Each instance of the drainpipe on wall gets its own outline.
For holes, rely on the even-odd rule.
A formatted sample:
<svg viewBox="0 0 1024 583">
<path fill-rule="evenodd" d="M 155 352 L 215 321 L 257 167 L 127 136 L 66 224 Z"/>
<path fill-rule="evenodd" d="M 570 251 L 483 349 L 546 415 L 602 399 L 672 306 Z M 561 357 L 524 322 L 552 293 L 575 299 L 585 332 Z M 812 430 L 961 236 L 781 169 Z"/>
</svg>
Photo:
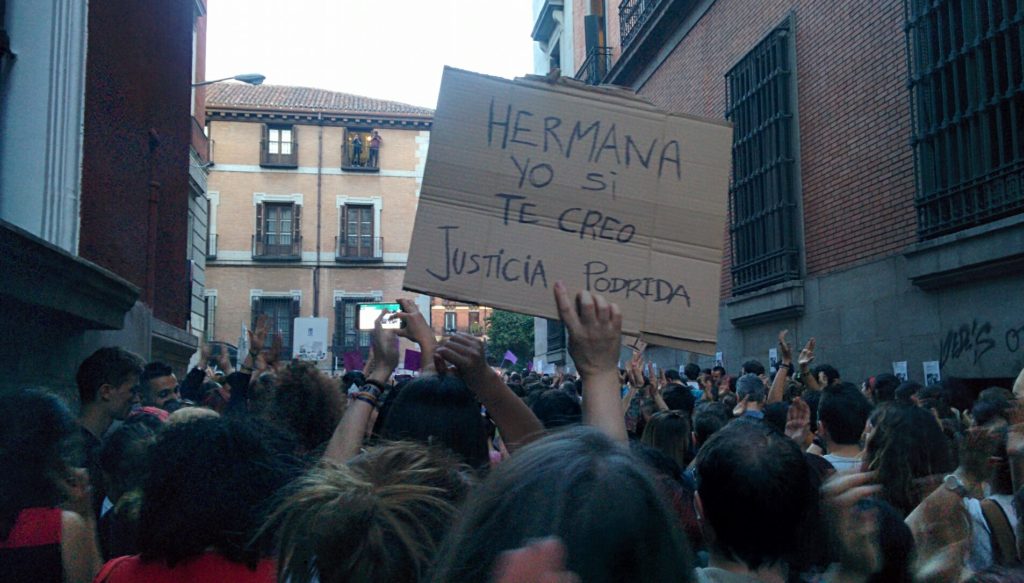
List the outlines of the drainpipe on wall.
<svg viewBox="0 0 1024 583">
<path fill-rule="evenodd" d="M 313 317 L 319 317 L 320 287 L 320 279 L 321 271 L 320 267 L 321 259 L 321 230 L 322 208 L 322 175 L 323 153 L 323 121 L 322 112 L 318 112 L 318 153 L 317 176 L 317 215 L 316 238 L 316 261 L 313 274 Z"/>
<path fill-rule="evenodd" d="M 158 223 L 158 208 L 161 183 L 155 180 L 156 151 L 160 143 L 159 133 L 152 127 L 149 131 L 149 181 L 147 250 L 146 269 L 145 301 L 152 310 L 154 308 L 156 271 L 157 239 Z"/>
</svg>

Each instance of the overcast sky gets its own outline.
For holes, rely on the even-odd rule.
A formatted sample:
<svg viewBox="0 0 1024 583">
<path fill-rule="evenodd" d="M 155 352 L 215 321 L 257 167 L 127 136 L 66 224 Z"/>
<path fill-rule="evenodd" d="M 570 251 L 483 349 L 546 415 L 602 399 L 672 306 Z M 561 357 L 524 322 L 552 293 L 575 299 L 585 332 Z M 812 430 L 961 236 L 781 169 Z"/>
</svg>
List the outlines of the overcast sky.
<svg viewBox="0 0 1024 583">
<path fill-rule="evenodd" d="M 207 80 L 243 73 L 262 73 L 268 84 L 315 87 L 435 108 L 443 66 L 447 65 L 509 78 L 533 72 L 531 1 L 527 0 L 235 0 L 208 0 Z"/>
</svg>

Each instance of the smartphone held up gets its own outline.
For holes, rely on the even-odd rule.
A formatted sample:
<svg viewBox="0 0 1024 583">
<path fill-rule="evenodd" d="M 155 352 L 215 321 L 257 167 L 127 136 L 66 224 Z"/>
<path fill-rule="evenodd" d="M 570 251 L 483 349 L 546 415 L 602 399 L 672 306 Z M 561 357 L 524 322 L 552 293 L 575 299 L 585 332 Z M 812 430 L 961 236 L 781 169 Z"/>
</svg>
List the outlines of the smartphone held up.
<svg viewBox="0 0 1024 583">
<path fill-rule="evenodd" d="M 401 306 L 397 303 L 365 303 L 358 305 L 358 326 L 359 330 L 365 331 L 374 329 L 377 318 L 384 314 L 382 321 L 382 329 L 398 329 L 404 327 L 405 321 L 393 316 L 401 311 Z"/>
</svg>

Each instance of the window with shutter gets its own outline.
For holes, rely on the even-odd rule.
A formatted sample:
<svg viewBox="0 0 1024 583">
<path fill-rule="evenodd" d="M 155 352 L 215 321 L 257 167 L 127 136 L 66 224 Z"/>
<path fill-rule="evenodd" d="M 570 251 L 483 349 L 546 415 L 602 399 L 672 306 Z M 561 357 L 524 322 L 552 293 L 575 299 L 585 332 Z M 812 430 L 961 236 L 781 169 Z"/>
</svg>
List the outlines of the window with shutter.
<svg viewBox="0 0 1024 583">
<path fill-rule="evenodd" d="M 350 127 L 345 129 L 344 140 L 341 147 L 342 168 L 347 171 L 356 172 L 379 172 L 379 155 L 384 141 L 372 127 L 363 127 Z"/>
<path fill-rule="evenodd" d="M 263 131 L 263 139 L 261 145 L 261 165 L 275 167 L 296 167 L 298 146 L 295 136 L 295 130 L 294 126 L 276 125 L 265 125 Z"/>
<path fill-rule="evenodd" d="M 345 205 L 340 208 L 341 214 L 339 233 L 336 247 L 337 260 L 357 260 L 362 261 L 382 259 L 382 239 L 375 237 L 375 209 L 373 205 Z"/>
<path fill-rule="evenodd" d="M 280 260 L 301 260 L 301 206 L 293 203 L 262 203 L 257 205 L 256 234 L 254 238 L 253 254 L 255 259 Z"/>
</svg>

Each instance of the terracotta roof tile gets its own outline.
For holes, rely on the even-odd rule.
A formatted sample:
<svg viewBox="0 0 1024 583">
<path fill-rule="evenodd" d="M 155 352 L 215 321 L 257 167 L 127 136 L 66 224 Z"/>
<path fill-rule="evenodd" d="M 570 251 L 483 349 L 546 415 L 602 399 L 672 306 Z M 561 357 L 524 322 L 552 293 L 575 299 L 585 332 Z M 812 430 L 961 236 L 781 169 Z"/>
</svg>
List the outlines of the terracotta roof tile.
<svg viewBox="0 0 1024 583">
<path fill-rule="evenodd" d="M 435 110 L 398 102 L 314 88 L 272 85 L 264 85 L 254 86 L 242 83 L 225 83 L 212 84 L 207 88 L 206 101 L 206 109 L 231 109 L 273 111 L 322 111 L 326 113 L 407 116 L 431 118 Z"/>
</svg>

